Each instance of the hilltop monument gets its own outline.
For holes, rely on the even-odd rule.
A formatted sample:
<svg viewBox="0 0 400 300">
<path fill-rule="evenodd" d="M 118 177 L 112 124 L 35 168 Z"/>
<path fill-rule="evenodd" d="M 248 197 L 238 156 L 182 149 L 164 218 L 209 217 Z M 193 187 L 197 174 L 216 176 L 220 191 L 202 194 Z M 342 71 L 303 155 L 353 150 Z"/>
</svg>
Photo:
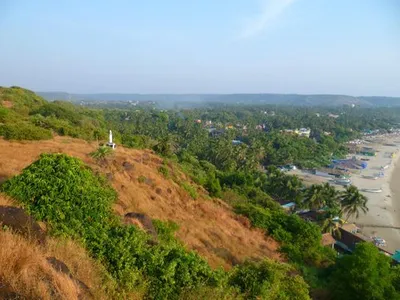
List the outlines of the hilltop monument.
<svg viewBox="0 0 400 300">
<path fill-rule="evenodd" d="M 113 143 L 112 131 L 110 129 L 109 134 L 109 140 L 107 144 L 106 144 L 107 146 L 112 148 L 113 149 L 117 148 L 116 147 L 116 145 L 117 144 Z"/>
</svg>

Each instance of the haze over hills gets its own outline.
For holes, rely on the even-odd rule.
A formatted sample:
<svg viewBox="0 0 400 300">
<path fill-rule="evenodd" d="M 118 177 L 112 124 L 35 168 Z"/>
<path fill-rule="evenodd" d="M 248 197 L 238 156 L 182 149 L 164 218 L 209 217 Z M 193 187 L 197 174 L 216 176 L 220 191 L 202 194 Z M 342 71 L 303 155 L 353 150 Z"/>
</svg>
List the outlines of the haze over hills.
<svg viewBox="0 0 400 300">
<path fill-rule="evenodd" d="M 358 97 L 345 95 L 336 95 L 332 94 L 320 95 L 281 94 L 266 93 L 254 94 L 154 94 L 135 94 L 113 93 L 85 94 L 75 94 L 63 92 L 37 92 L 37 94 L 50 101 L 57 100 L 67 100 L 73 102 L 85 101 L 89 102 L 94 101 L 151 101 L 155 102 L 162 107 L 172 107 L 177 104 L 190 104 L 215 103 L 258 104 L 272 104 L 296 106 L 330 106 L 355 105 L 365 107 L 377 107 L 400 106 L 400 97 L 368 96 L 362 96 Z"/>
</svg>

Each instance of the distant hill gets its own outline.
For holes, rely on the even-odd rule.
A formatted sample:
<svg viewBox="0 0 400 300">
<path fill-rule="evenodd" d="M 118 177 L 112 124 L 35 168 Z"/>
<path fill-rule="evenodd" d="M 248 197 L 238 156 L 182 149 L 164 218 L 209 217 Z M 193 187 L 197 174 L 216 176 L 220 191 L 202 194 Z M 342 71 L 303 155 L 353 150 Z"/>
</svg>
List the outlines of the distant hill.
<svg viewBox="0 0 400 300">
<path fill-rule="evenodd" d="M 120 94 L 116 93 L 94 94 L 71 94 L 63 92 L 37 92 L 37 94 L 50 101 L 55 100 L 67 100 L 75 102 L 107 101 L 138 101 L 145 102 L 152 101 L 163 107 L 172 107 L 175 105 L 187 104 L 191 106 L 195 105 L 215 103 L 238 104 L 272 104 L 298 106 L 332 106 L 355 105 L 365 107 L 400 106 L 400 97 L 365 97 L 363 96 L 357 97 L 345 95 L 310 95 L 288 94 Z"/>
</svg>

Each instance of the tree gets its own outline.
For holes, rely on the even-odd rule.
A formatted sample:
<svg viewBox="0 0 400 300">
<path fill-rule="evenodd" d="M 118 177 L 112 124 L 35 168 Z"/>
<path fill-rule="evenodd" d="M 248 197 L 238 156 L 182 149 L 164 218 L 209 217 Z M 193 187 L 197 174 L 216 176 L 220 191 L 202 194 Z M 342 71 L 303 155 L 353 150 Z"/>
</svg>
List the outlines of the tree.
<svg viewBox="0 0 400 300">
<path fill-rule="evenodd" d="M 340 219 L 338 220 L 331 217 L 329 217 L 325 219 L 322 226 L 322 229 L 324 233 L 329 233 L 333 236 L 339 238 L 341 237 L 341 232 L 339 228 L 339 226 L 343 225 L 344 222 Z"/>
<path fill-rule="evenodd" d="M 356 246 L 354 253 L 350 255 L 346 255 L 338 259 L 331 276 L 330 285 L 330 289 L 334 299 L 345 300 L 374 300 L 399 299 L 399 294 L 396 292 L 392 282 L 393 276 L 390 264 L 391 259 L 380 253 L 374 245 L 370 243 L 361 243 Z"/>
<path fill-rule="evenodd" d="M 315 185 L 315 184 L 306 190 L 304 202 L 305 207 L 315 211 L 320 209 L 326 204 L 325 191 L 323 186 L 321 185 Z"/>
<path fill-rule="evenodd" d="M 346 221 L 351 217 L 355 216 L 356 220 L 359 216 L 359 214 L 361 210 L 364 214 L 368 212 L 367 201 L 368 203 L 368 198 L 364 195 L 359 192 L 358 188 L 352 185 L 348 187 L 347 187 L 341 196 L 342 198 L 341 204 L 342 208 L 342 212 L 346 215 Z"/>
<path fill-rule="evenodd" d="M 171 156 L 176 153 L 177 149 L 177 144 L 175 138 L 175 137 L 170 134 L 168 134 L 160 140 L 153 148 L 155 151 L 161 155 L 168 157 Z"/>
</svg>

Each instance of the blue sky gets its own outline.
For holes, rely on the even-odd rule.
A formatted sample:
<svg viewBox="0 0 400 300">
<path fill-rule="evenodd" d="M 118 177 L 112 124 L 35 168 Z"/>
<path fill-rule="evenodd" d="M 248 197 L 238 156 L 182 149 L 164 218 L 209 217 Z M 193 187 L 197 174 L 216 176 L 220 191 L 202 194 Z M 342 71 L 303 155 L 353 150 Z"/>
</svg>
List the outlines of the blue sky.
<svg viewBox="0 0 400 300">
<path fill-rule="evenodd" d="M 0 86 L 18 85 L 38 91 L 65 91 L 79 93 L 107 92 L 148 93 L 321 93 L 400 96 L 400 0 L 160 0 L 56 0 L 0 0 Z"/>
</svg>

